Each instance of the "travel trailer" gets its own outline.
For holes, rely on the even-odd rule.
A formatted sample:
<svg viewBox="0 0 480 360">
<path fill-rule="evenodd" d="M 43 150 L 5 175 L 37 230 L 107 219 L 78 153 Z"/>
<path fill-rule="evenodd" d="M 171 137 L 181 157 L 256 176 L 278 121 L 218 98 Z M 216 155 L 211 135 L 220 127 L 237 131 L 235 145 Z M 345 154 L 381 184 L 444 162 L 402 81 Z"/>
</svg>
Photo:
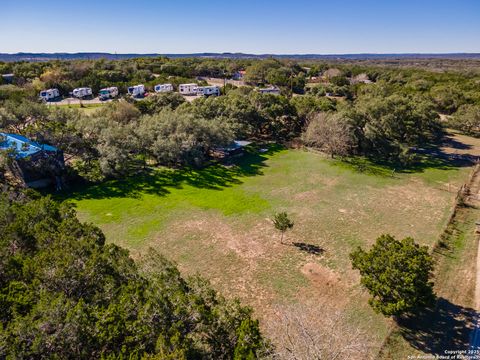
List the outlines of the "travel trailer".
<svg viewBox="0 0 480 360">
<path fill-rule="evenodd" d="M 211 96 L 220 96 L 220 87 L 218 86 L 205 86 L 201 87 L 198 87 L 197 90 L 197 95 L 202 96 L 208 97 Z"/>
<path fill-rule="evenodd" d="M 271 87 L 258 89 L 259 92 L 263 94 L 267 94 L 280 95 L 280 89 L 276 88 L 278 87 Z"/>
<path fill-rule="evenodd" d="M 197 93 L 198 85 L 193 83 L 189 84 L 180 84 L 179 86 L 179 90 L 180 94 L 185 95 L 196 95 Z"/>
<path fill-rule="evenodd" d="M 155 85 L 154 88 L 155 92 L 159 93 L 164 92 L 172 92 L 174 89 L 172 84 L 158 84 L 160 85 Z"/>
<path fill-rule="evenodd" d="M 109 88 L 104 88 L 99 91 L 99 99 L 101 100 L 105 100 L 112 99 L 118 96 L 118 88 L 116 87 L 107 87 Z"/>
<path fill-rule="evenodd" d="M 128 94 L 129 94 L 133 97 L 143 97 L 145 93 L 145 89 L 144 85 L 140 84 L 139 85 L 128 87 Z"/>
<path fill-rule="evenodd" d="M 52 89 L 42 90 L 39 95 L 40 98 L 45 101 L 50 101 L 60 97 L 60 94 L 58 89 L 54 88 Z"/>
<path fill-rule="evenodd" d="M 92 89 L 87 87 L 82 87 L 84 88 L 78 88 L 74 89 L 72 93 L 73 97 L 79 98 L 83 98 L 87 97 L 92 96 Z"/>
</svg>

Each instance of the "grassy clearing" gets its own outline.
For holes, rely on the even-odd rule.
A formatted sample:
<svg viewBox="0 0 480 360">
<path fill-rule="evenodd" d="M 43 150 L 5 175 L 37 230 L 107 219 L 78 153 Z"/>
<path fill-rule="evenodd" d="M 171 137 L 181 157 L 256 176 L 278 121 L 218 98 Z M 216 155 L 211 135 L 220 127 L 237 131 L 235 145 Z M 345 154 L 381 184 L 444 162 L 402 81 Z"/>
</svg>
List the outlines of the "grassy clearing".
<svg viewBox="0 0 480 360">
<path fill-rule="evenodd" d="M 348 255 L 356 246 L 369 246 L 380 234 L 390 233 L 398 237 L 412 236 L 422 244 L 433 245 L 446 222 L 456 191 L 468 174 L 469 168 L 456 166 L 448 162 L 428 163 L 407 172 L 392 172 L 391 168 L 374 165 L 368 161 L 344 163 L 302 150 L 286 150 L 275 147 L 264 153 L 252 152 L 242 158 L 233 167 L 213 166 L 203 170 L 176 171 L 172 170 L 153 170 L 148 174 L 123 181 L 115 181 L 74 191 L 67 196 L 76 203 L 82 220 L 93 222 L 101 227 L 109 240 L 130 249 L 133 255 L 155 248 L 177 262 L 182 271 L 190 274 L 199 273 L 212 281 L 213 285 L 229 296 L 238 296 L 255 308 L 264 324 L 274 323 L 273 309 L 275 305 L 289 303 L 302 307 L 316 299 L 328 302 L 355 320 L 361 319 L 365 327 L 365 341 L 371 344 L 371 353 L 376 354 L 391 323 L 372 312 L 367 303 L 367 296 L 358 284 L 358 274 L 351 270 Z M 295 222 L 295 228 L 285 236 L 293 245 L 282 245 L 270 221 L 273 212 L 287 210 Z M 268 333 L 275 339 L 275 329 Z"/>
<path fill-rule="evenodd" d="M 94 112 L 105 105 L 105 103 L 99 103 L 83 104 L 81 105 L 77 103 L 73 104 L 64 103 L 60 104 L 53 104 L 48 106 L 57 107 L 72 109 L 77 109 L 89 114 Z"/>
</svg>

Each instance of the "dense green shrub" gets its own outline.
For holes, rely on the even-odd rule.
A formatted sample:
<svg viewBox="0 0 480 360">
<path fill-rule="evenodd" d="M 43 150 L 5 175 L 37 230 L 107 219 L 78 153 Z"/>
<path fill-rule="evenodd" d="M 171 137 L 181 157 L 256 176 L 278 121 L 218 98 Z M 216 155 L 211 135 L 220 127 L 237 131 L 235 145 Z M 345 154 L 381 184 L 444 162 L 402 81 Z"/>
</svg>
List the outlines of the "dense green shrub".
<svg viewBox="0 0 480 360">
<path fill-rule="evenodd" d="M 20 202 L 12 202 L 0 196 L 0 357 L 21 358 L 87 359 L 118 358 L 140 359 L 147 354 L 162 359 L 230 359 L 243 353 L 254 358 L 259 357 L 266 348 L 265 341 L 259 331 L 258 322 L 251 319 L 251 310 L 234 301 L 227 301 L 210 288 L 206 282 L 197 278 L 184 280 L 174 265 L 152 250 L 136 264 L 129 256 L 128 252 L 112 244 L 106 244 L 104 235 L 96 226 L 78 222 L 71 204 L 59 204 L 46 197 Z"/>
</svg>

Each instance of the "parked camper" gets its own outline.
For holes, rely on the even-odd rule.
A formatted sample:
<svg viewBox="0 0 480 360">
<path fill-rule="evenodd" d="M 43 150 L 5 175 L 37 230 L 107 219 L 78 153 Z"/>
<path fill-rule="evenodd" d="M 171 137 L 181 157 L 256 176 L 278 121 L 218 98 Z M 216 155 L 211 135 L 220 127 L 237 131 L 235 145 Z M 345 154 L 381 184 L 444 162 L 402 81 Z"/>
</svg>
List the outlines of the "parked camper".
<svg viewBox="0 0 480 360">
<path fill-rule="evenodd" d="M 4 82 L 9 83 L 7 84 L 13 83 L 14 79 L 15 79 L 15 75 L 12 73 L 8 73 L 10 74 L 2 74 L 1 77 L 3 78 Z"/>
<path fill-rule="evenodd" d="M 92 89 L 87 87 L 82 87 L 84 88 L 78 88 L 74 89 L 72 93 L 73 97 L 79 98 L 83 98 L 87 97 L 92 96 Z"/>
<path fill-rule="evenodd" d="M 211 96 L 220 96 L 220 87 L 218 86 L 205 86 L 201 87 L 198 87 L 197 90 L 197 95 L 202 96 L 208 97 Z"/>
<path fill-rule="evenodd" d="M 280 95 L 280 91 L 277 87 L 273 87 L 273 86 L 271 87 L 258 89 L 259 92 L 263 94 L 267 94 Z"/>
<path fill-rule="evenodd" d="M 140 84 L 139 85 L 128 87 L 128 94 L 129 94 L 133 97 L 143 97 L 145 93 L 145 90 L 144 85 Z"/>
<path fill-rule="evenodd" d="M 42 90 L 39 95 L 40 98 L 45 101 L 51 101 L 61 96 L 58 89 L 54 88 L 52 89 L 50 89 Z"/>
<path fill-rule="evenodd" d="M 158 84 L 160 85 L 155 85 L 154 88 L 155 92 L 159 93 L 164 92 L 172 92 L 174 89 L 172 84 Z"/>
<path fill-rule="evenodd" d="M 180 84 L 179 86 L 179 90 L 180 94 L 185 95 L 196 95 L 197 93 L 198 85 L 194 83 L 190 83 L 192 84 Z"/>
<path fill-rule="evenodd" d="M 107 87 L 109 88 L 104 88 L 99 91 L 99 99 L 103 101 L 104 100 L 112 99 L 118 96 L 118 88 L 116 87 Z"/>
</svg>

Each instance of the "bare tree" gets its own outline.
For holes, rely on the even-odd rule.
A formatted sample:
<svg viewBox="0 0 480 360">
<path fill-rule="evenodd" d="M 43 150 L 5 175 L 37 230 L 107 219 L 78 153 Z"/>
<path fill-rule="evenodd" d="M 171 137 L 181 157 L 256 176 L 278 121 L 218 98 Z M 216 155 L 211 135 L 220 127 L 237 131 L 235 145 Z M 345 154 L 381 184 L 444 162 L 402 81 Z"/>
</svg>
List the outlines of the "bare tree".
<svg viewBox="0 0 480 360">
<path fill-rule="evenodd" d="M 313 116 L 309 122 L 305 131 L 302 136 L 303 141 L 307 145 L 318 149 L 332 156 L 347 156 L 351 151 L 353 143 L 352 133 L 348 124 L 342 117 L 337 114 L 333 114 L 322 112 Z"/>
<path fill-rule="evenodd" d="M 345 313 L 324 302 L 305 305 L 280 305 L 275 308 L 276 318 L 267 325 L 279 340 L 279 344 L 276 348 L 275 359 L 301 360 L 321 360 L 366 359 L 371 357 L 370 351 L 372 346 L 361 324 L 354 321 Z"/>
</svg>

